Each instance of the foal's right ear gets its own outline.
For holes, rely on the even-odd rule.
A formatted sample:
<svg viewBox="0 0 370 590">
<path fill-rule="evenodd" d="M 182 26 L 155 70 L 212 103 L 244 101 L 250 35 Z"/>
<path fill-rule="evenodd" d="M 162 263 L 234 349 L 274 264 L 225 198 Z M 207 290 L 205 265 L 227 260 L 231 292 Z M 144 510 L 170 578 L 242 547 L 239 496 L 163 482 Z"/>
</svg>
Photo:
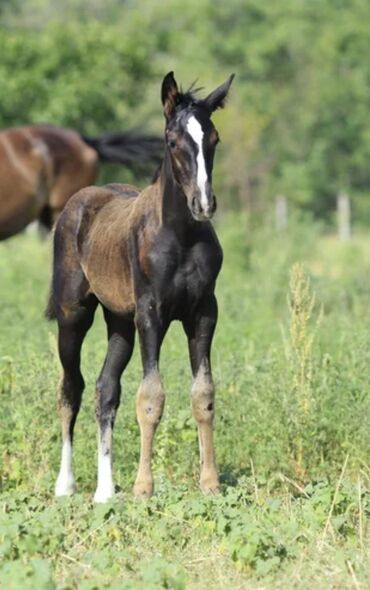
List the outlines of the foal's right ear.
<svg viewBox="0 0 370 590">
<path fill-rule="evenodd" d="M 177 84 L 174 78 L 173 72 L 171 70 L 164 78 L 162 84 L 162 88 L 161 93 L 162 103 L 164 107 L 164 113 L 167 120 L 172 116 L 174 112 L 179 101 L 180 95 L 178 89 Z"/>
<path fill-rule="evenodd" d="M 226 98 L 230 88 L 232 82 L 236 74 L 232 74 L 223 84 L 210 93 L 204 101 L 204 103 L 208 108 L 211 113 L 215 111 L 215 110 L 219 108 L 223 108 L 225 105 Z"/>
</svg>

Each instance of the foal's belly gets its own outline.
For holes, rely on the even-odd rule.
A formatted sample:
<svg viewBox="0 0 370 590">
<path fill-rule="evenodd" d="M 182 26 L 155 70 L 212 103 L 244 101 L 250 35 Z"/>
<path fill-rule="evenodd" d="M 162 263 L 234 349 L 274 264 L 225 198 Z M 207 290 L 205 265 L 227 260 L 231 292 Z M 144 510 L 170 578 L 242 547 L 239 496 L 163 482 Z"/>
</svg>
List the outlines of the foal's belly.
<svg viewBox="0 0 370 590">
<path fill-rule="evenodd" d="M 135 309 L 135 302 L 130 289 L 124 288 L 122 284 L 115 280 L 110 280 L 109 284 L 102 281 L 94 281 L 89 278 L 89 281 L 92 288 L 92 291 L 96 296 L 99 301 L 104 307 L 113 312 L 120 315 L 134 315 Z"/>
<path fill-rule="evenodd" d="M 121 261 L 113 258 L 107 257 L 96 257 L 91 260 L 89 264 L 83 265 L 84 273 L 89 282 L 90 290 L 97 298 L 104 307 L 115 313 L 126 315 L 133 314 L 135 309 L 135 305 L 131 274 L 127 266 L 123 265 Z"/>
</svg>

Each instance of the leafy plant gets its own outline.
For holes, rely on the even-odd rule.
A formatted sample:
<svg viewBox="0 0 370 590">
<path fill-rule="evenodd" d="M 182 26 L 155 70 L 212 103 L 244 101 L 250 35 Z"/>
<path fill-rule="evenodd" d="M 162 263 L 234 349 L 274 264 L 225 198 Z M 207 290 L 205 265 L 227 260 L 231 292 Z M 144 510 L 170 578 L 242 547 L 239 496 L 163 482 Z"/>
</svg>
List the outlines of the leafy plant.
<svg viewBox="0 0 370 590">
<path fill-rule="evenodd" d="M 310 423 L 313 417 L 314 406 L 313 379 L 313 347 L 315 334 L 320 324 L 322 317 L 322 311 L 316 321 L 316 325 L 311 329 L 311 322 L 315 299 L 311 291 L 310 280 L 305 271 L 302 263 L 295 263 L 292 267 L 290 272 L 289 297 L 288 301 L 290 318 L 289 331 L 289 341 L 285 343 L 291 375 L 291 391 L 294 401 L 292 405 L 289 420 L 293 427 L 293 454 L 296 462 L 297 474 L 301 479 L 305 475 L 307 463 L 305 455 L 304 440 L 307 431 L 311 430 Z"/>
</svg>

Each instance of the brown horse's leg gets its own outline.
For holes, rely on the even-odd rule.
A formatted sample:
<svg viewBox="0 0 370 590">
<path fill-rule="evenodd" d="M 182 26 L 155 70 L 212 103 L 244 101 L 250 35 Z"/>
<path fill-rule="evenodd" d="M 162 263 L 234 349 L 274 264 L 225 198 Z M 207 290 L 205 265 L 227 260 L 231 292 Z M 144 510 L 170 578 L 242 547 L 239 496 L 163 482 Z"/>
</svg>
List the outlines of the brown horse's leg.
<svg viewBox="0 0 370 590">
<path fill-rule="evenodd" d="M 108 349 L 103 368 L 98 379 L 96 392 L 97 398 L 96 414 L 99 426 L 98 453 L 98 480 L 97 487 L 94 497 L 94 502 L 105 502 L 114 495 L 114 485 L 112 475 L 112 437 L 115 418 L 120 401 L 121 388 L 120 383 L 121 376 L 132 355 L 134 343 L 135 326 L 133 320 L 125 320 L 115 316 L 106 310 L 104 310 L 108 334 Z"/>
<path fill-rule="evenodd" d="M 212 294 L 189 319 L 183 322 L 188 339 L 190 357 L 193 375 L 193 383 L 191 393 L 192 408 L 193 414 L 198 426 L 201 470 L 200 475 L 200 487 L 204 493 L 217 493 L 219 489 L 219 483 L 215 457 L 213 437 L 214 403 L 215 393 L 210 364 L 210 352 L 213 335 L 217 320 L 217 303 L 215 298 Z"/>
<path fill-rule="evenodd" d="M 141 437 L 140 458 L 138 471 L 134 487 L 134 495 L 138 497 L 149 497 L 153 494 L 154 486 L 151 464 L 154 435 L 163 413 L 165 398 L 164 390 L 161 381 L 158 367 L 160 347 L 164 336 L 165 330 L 160 327 L 156 317 L 150 317 L 150 313 L 146 310 L 143 314 L 139 312 L 136 322 L 139 335 L 144 375 L 137 394 L 136 408 Z M 152 310 L 154 306 L 149 304 L 147 308 Z"/>
<path fill-rule="evenodd" d="M 81 308 L 66 319 L 58 319 L 59 334 L 58 339 L 59 353 L 63 371 L 58 390 L 58 409 L 61 422 L 63 440 L 60 469 L 55 488 L 55 495 L 61 496 L 74 494 L 75 488 L 75 482 L 72 467 L 72 448 L 74 427 L 79 410 L 84 386 L 84 381 L 80 369 L 80 353 L 83 340 L 92 323 L 97 302 L 92 302 L 89 306 Z"/>
</svg>

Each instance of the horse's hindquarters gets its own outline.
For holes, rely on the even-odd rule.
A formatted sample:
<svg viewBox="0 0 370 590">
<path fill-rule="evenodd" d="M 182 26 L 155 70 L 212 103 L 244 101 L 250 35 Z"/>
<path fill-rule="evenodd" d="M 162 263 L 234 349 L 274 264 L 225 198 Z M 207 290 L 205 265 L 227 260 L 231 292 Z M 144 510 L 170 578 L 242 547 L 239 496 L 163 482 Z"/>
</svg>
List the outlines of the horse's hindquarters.
<svg viewBox="0 0 370 590">
<path fill-rule="evenodd" d="M 47 203 L 50 184 L 50 159 L 47 147 L 41 141 L 36 140 L 21 130 L 10 130 L 0 133 L 0 239 L 4 239 L 19 232 L 38 217 Z"/>
</svg>

